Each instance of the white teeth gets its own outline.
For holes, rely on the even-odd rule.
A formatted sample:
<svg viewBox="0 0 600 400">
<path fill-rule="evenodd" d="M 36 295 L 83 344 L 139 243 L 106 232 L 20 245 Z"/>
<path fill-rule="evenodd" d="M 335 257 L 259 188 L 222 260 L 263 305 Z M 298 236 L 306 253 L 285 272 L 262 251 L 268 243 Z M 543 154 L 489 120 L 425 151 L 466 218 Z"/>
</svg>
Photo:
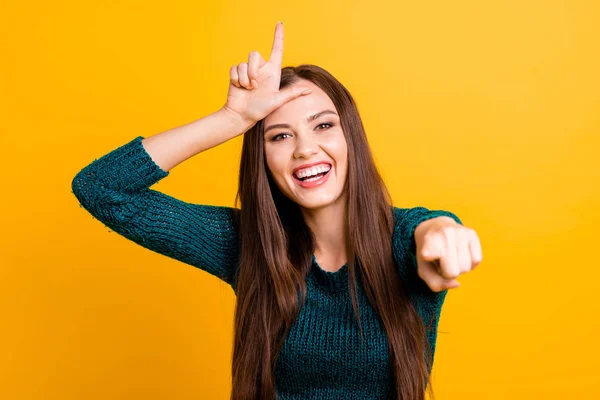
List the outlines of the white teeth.
<svg viewBox="0 0 600 400">
<path fill-rule="evenodd" d="M 317 166 L 297 171 L 295 174 L 298 178 L 303 178 L 319 174 L 330 170 L 331 166 L 327 164 L 322 164 Z"/>
<path fill-rule="evenodd" d="M 303 182 L 310 182 L 315 181 L 321 179 L 320 177 L 312 177 L 314 178 L 309 178 L 304 180 Z"/>
</svg>

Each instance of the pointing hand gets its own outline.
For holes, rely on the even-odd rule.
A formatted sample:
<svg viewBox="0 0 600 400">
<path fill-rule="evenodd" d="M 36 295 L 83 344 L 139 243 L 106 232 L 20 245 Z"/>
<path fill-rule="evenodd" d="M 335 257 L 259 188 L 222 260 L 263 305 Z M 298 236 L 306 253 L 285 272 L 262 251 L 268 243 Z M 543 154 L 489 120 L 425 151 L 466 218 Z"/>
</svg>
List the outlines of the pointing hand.
<svg viewBox="0 0 600 400">
<path fill-rule="evenodd" d="M 456 279 L 459 275 L 472 271 L 482 260 L 482 254 L 480 241 L 476 232 L 472 229 L 464 226 L 448 219 L 435 219 L 423 222 L 423 227 L 418 226 L 419 232 L 415 231 L 417 265 L 419 277 L 425 281 L 432 291 L 436 292 L 459 287 L 460 283 Z"/>
</svg>

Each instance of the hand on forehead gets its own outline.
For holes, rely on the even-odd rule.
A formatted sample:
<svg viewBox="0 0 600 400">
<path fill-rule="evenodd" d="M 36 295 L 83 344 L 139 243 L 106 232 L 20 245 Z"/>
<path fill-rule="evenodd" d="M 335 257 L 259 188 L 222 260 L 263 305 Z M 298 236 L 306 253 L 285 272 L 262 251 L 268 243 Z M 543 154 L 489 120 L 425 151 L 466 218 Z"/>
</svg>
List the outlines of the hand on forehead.
<svg viewBox="0 0 600 400">
<path fill-rule="evenodd" d="M 265 124 L 271 124 L 284 123 L 293 125 L 300 124 L 307 124 L 310 117 L 327 110 L 336 111 L 335 106 L 327 94 L 319 87 L 310 81 L 306 80 L 300 80 L 292 85 L 300 85 L 309 87 L 313 90 L 311 94 L 299 97 L 288 102 L 276 109 L 265 118 Z"/>
</svg>

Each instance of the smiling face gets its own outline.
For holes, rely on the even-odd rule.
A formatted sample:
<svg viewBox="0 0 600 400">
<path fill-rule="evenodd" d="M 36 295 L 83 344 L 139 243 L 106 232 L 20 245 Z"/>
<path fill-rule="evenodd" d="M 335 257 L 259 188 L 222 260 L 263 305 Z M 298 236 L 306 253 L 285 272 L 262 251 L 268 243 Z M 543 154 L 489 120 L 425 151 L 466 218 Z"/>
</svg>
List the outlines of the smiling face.
<svg viewBox="0 0 600 400">
<path fill-rule="evenodd" d="M 300 84 L 312 88 L 312 93 L 297 98 L 285 104 L 264 118 L 264 147 L 267 166 L 271 173 L 277 186 L 285 196 L 307 210 L 326 207 L 343 199 L 343 192 L 348 170 L 348 153 L 346 141 L 335 106 L 327 94 L 311 81 L 301 79 L 293 85 Z"/>
</svg>

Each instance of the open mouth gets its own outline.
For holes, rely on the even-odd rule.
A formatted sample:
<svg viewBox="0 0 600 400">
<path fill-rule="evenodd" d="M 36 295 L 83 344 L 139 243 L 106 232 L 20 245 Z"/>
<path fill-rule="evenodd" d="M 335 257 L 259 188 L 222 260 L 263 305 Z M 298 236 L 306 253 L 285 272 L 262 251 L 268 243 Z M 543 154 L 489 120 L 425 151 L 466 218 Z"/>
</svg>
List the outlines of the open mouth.
<svg viewBox="0 0 600 400">
<path fill-rule="evenodd" d="M 295 180 L 306 183 L 319 181 L 321 179 L 326 176 L 330 173 L 332 169 L 332 165 L 329 165 L 329 169 L 325 171 L 317 173 L 318 174 L 313 174 L 306 176 L 300 177 L 295 173 L 292 174 Z"/>
</svg>

